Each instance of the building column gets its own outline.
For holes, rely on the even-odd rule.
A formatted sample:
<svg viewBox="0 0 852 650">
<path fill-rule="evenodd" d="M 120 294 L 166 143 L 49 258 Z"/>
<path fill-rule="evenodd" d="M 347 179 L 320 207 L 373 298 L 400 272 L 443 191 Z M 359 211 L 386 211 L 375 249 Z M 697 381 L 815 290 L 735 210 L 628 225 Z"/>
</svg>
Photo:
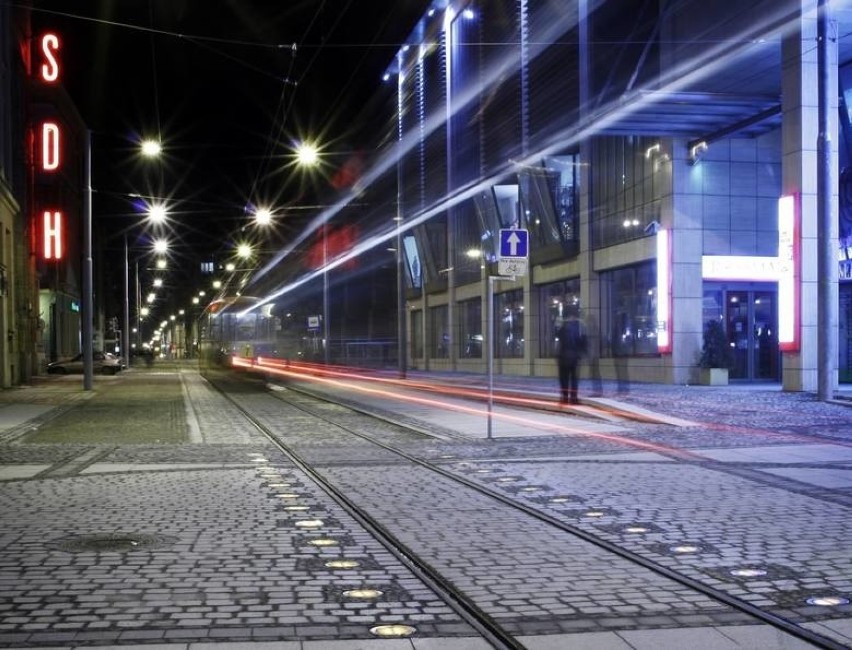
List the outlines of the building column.
<svg viewBox="0 0 852 650">
<path fill-rule="evenodd" d="M 818 384 L 818 337 L 819 311 L 812 307 L 818 304 L 818 268 L 819 264 L 818 229 L 817 148 L 819 99 L 817 91 L 818 65 L 816 0 L 802 0 L 797 29 L 790 31 L 782 40 L 782 191 L 783 195 L 798 194 L 800 198 L 801 230 L 800 260 L 801 272 L 799 291 L 801 308 L 800 313 L 800 349 L 796 352 L 783 353 L 782 372 L 783 389 L 789 391 L 816 391 Z M 833 92 L 829 109 L 830 121 L 829 130 L 831 141 L 837 143 L 837 93 Z M 829 55 L 830 87 L 837 88 L 837 42 L 831 41 Z M 837 222 L 836 181 L 832 190 L 835 195 L 833 203 L 835 231 Z M 837 150 L 834 146 L 831 161 L 831 169 L 838 169 Z"/>
<path fill-rule="evenodd" d="M 690 164 L 688 160 L 687 142 L 681 139 L 674 139 L 671 144 L 673 194 L 665 199 L 661 217 L 661 226 L 671 231 L 671 326 L 672 346 L 669 381 L 674 384 L 697 383 L 697 364 L 701 351 L 703 335 L 703 284 L 701 263 L 703 251 L 703 168 L 700 163 Z"/>
</svg>

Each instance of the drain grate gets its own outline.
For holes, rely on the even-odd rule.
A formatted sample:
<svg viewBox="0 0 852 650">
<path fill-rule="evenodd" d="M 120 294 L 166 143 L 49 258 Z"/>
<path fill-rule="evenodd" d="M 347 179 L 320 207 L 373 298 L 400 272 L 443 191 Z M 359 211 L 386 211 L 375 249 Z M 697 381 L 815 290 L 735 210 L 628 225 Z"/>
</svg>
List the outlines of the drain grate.
<svg viewBox="0 0 852 650">
<path fill-rule="evenodd" d="M 176 543 L 178 538 L 164 535 L 116 532 L 118 533 L 84 535 L 74 535 L 62 538 L 49 543 L 49 547 L 55 550 L 74 553 L 93 552 L 116 552 L 120 553 L 166 547 Z"/>
</svg>

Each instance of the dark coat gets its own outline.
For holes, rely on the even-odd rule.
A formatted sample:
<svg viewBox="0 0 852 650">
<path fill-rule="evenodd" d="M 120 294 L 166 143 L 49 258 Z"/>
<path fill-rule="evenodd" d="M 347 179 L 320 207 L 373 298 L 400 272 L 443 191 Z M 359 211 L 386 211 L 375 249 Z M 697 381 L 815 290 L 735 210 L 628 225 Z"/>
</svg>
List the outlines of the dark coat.
<svg viewBox="0 0 852 650">
<path fill-rule="evenodd" d="M 586 354 L 588 345 L 587 338 L 582 323 L 577 319 L 566 319 L 558 330 L 557 333 L 559 339 L 558 354 L 558 358 L 561 363 L 576 363 Z"/>
</svg>

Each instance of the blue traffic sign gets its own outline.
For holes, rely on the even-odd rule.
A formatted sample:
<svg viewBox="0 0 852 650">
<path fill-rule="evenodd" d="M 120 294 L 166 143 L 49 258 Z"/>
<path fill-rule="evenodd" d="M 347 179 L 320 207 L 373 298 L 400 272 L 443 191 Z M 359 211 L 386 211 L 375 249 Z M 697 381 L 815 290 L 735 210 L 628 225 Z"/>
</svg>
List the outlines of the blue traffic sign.
<svg viewBox="0 0 852 650">
<path fill-rule="evenodd" d="M 527 258 L 529 253 L 528 246 L 528 231 L 525 229 L 502 229 L 499 231 L 500 237 L 500 258 Z"/>
</svg>

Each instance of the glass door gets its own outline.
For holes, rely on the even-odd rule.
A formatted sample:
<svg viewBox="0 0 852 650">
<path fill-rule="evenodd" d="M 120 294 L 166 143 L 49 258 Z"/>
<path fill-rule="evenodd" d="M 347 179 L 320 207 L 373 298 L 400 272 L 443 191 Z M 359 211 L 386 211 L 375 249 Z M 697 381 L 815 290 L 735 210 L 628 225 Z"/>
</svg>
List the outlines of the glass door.
<svg viewBox="0 0 852 650">
<path fill-rule="evenodd" d="M 728 339 L 734 353 L 734 363 L 729 372 L 729 379 L 750 379 L 750 341 L 751 321 L 749 315 L 749 291 L 728 291 L 726 295 L 726 318 Z"/>
<path fill-rule="evenodd" d="M 729 379 L 776 381 L 779 377 L 779 351 L 777 337 L 777 317 L 776 292 L 768 290 L 726 290 L 725 295 L 725 319 L 728 338 L 734 353 L 734 365 L 729 374 Z"/>
<path fill-rule="evenodd" d="M 754 317 L 753 322 L 753 365 L 754 371 L 753 378 L 760 380 L 776 380 L 780 377 L 779 368 L 779 351 L 777 335 L 777 315 L 776 292 L 754 292 L 752 304 Z"/>
</svg>

